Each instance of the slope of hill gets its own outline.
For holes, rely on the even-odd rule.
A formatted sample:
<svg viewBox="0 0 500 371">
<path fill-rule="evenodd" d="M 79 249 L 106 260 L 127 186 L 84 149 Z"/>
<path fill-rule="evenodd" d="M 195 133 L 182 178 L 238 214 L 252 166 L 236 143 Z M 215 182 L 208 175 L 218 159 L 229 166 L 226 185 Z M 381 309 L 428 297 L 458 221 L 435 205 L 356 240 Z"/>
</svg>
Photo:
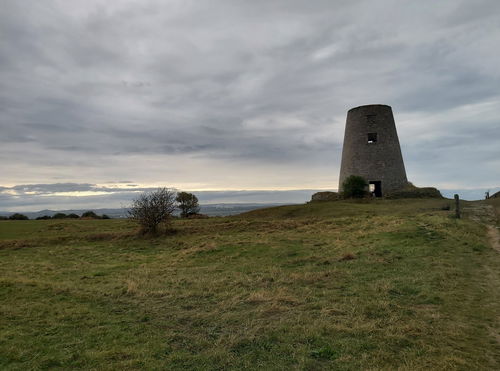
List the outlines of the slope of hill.
<svg viewBox="0 0 500 371">
<path fill-rule="evenodd" d="M 331 202 L 257 210 L 239 216 L 174 221 L 175 234 L 148 239 L 135 237 L 133 224 L 127 220 L 0 221 L 0 369 L 187 369 L 204 370 L 237 369 L 499 369 L 500 254 L 489 246 L 484 225 L 465 219 L 455 220 L 445 208 L 447 200 L 378 200 L 374 202 Z"/>
<path fill-rule="evenodd" d="M 204 204 L 200 205 L 200 213 L 211 216 L 225 216 L 238 214 L 252 210 L 279 205 L 283 205 L 278 203 L 225 203 L 221 204 Z M 30 219 L 35 219 L 46 215 L 48 216 L 52 216 L 57 213 L 62 213 L 69 214 L 73 213 L 79 215 L 89 210 L 89 209 L 77 209 L 55 210 L 44 209 L 39 211 L 31 212 L 20 211 L 20 213 L 24 214 Z M 97 209 L 90 209 L 99 215 L 105 214 L 112 218 L 127 218 L 127 208 L 99 208 Z M 15 212 L 4 211 L 0 211 L 0 216 L 9 216 Z"/>
</svg>

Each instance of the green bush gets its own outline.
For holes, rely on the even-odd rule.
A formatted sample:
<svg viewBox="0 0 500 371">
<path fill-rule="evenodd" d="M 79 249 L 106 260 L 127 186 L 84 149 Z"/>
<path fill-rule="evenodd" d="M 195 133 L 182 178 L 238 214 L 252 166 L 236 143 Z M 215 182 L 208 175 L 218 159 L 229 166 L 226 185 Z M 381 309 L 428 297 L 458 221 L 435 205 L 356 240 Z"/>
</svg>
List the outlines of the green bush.
<svg viewBox="0 0 500 371">
<path fill-rule="evenodd" d="M 68 216 L 64 213 L 57 213 L 55 214 L 54 214 L 52 218 L 55 219 L 64 219 Z"/>
<path fill-rule="evenodd" d="M 197 197 L 194 194 L 185 192 L 178 192 L 176 198 L 176 202 L 178 203 L 178 207 L 181 211 L 181 217 L 189 217 L 190 215 L 194 215 L 199 213 L 200 209 Z"/>
<path fill-rule="evenodd" d="M 345 179 L 342 185 L 344 198 L 361 198 L 366 197 L 367 193 L 366 189 L 368 185 L 367 181 L 361 176 L 352 175 Z"/>
<path fill-rule="evenodd" d="M 100 217 L 93 211 L 87 211 L 83 213 L 81 217 L 83 218 L 100 219 Z"/>
</svg>

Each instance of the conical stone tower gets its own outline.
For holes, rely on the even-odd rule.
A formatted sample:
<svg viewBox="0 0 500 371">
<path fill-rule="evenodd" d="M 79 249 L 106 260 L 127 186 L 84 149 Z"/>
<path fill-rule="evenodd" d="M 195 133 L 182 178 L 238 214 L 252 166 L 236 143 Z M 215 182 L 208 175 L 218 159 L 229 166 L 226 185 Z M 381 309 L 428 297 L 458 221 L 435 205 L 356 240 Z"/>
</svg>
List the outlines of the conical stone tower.
<svg viewBox="0 0 500 371">
<path fill-rule="evenodd" d="M 346 178 L 352 175 L 361 176 L 367 180 L 370 185 L 370 190 L 375 196 L 380 197 L 389 192 L 403 188 L 407 185 L 407 178 L 391 106 L 384 105 L 366 105 L 350 109 L 347 115 L 339 183 L 339 191 L 342 191 L 342 184 Z"/>
</svg>

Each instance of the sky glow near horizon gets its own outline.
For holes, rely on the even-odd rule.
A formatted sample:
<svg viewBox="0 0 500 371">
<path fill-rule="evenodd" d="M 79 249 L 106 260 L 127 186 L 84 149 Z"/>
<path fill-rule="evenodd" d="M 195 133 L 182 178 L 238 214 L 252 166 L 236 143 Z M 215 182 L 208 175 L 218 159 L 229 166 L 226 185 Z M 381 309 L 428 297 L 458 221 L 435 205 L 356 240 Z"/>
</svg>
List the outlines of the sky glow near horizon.
<svg viewBox="0 0 500 371">
<path fill-rule="evenodd" d="M 500 2 L 494 0 L 462 1 L 311 1 L 100 1 L 25 1 L 5 0 L 0 15 L 0 210 L 32 210 L 45 207 L 56 209 L 102 205 L 118 207 L 139 191 L 164 186 L 213 195 L 212 200 L 239 200 L 237 190 L 249 190 L 253 201 L 258 200 L 259 190 L 337 189 L 346 110 L 359 105 L 378 103 L 392 105 L 408 177 L 416 186 L 431 186 L 451 190 L 470 190 L 471 198 L 481 198 L 485 189 L 496 190 L 500 185 L 500 51 Z M 303 198 L 291 192 L 290 202 Z M 270 192 L 261 198 L 270 202 Z"/>
</svg>

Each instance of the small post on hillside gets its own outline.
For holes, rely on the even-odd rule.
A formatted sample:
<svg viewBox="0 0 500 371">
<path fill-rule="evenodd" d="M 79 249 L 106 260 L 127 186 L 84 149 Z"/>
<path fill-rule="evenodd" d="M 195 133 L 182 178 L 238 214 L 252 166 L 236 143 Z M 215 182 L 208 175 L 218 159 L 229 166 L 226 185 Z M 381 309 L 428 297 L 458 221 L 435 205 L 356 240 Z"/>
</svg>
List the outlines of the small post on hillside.
<svg viewBox="0 0 500 371">
<path fill-rule="evenodd" d="M 457 194 L 454 195 L 455 203 L 455 215 L 457 219 L 460 219 L 460 204 L 459 195 Z"/>
</svg>

